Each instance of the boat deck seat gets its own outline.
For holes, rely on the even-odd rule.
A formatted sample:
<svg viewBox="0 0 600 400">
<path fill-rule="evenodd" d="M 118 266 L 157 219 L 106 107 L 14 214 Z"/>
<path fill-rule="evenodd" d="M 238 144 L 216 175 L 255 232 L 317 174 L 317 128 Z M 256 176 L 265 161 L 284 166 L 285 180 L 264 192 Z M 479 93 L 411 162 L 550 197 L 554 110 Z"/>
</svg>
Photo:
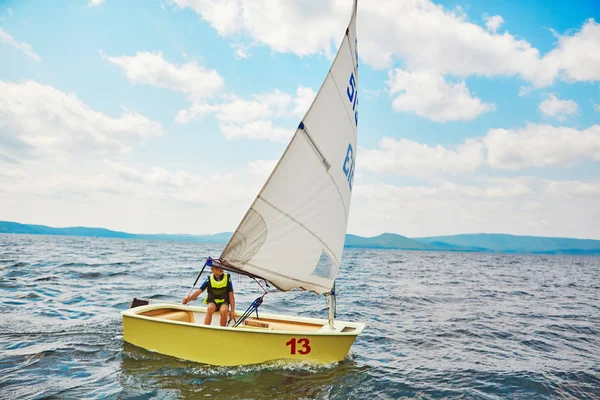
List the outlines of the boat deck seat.
<svg viewBox="0 0 600 400">
<path fill-rule="evenodd" d="M 243 323 L 243 327 L 245 328 L 262 329 L 271 330 L 273 329 L 269 323 L 267 322 L 258 321 L 254 320 L 245 320 Z"/>
<path fill-rule="evenodd" d="M 164 319 L 175 321 L 194 323 L 194 316 L 192 312 L 180 310 L 176 311 L 170 311 L 165 313 L 159 314 L 154 316 L 155 318 Z"/>
</svg>

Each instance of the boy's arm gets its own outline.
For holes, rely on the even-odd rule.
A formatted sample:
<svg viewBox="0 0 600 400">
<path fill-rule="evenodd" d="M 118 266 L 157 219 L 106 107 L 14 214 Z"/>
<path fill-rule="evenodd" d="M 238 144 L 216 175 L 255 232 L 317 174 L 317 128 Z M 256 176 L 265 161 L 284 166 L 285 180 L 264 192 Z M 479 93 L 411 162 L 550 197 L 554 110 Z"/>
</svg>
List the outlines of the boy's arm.
<svg viewBox="0 0 600 400">
<path fill-rule="evenodd" d="M 235 298 L 234 293 L 235 292 L 231 291 L 229 293 L 230 312 L 230 319 L 234 319 L 235 307 Z"/>
<path fill-rule="evenodd" d="M 183 304 L 187 304 L 189 302 L 198 298 L 203 291 L 203 289 L 200 289 L 198 290 L 190 295 L 190 296 L 183 298 Z"/>
<path fill-rule="evenodd" d="M 189 296 L 184 298 L 182 302 L 184 303 L 182 304 L 186 304 L 191 301 L 197 299 L 207 286 L 208 284 L 208 277 L 203 283 L 198 290 Z"/>
</svg>

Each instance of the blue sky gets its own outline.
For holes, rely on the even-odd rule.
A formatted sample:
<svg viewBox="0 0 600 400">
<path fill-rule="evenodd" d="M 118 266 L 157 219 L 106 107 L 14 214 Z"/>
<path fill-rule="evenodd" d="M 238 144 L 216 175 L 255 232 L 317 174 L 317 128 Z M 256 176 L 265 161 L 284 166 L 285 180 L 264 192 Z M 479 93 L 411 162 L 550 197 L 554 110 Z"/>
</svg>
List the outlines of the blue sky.
<svg viewBox="0 0 600 400">
<path fill-rule="evenodd" d="M 296 2 L 258 0 L 50 1 L 0 1 L 0 219 L 57 226 L 96 226 L 141 233 L 211 233 L 234 230 L 274 165 L 325 77 L 349 19 L 351 0 L 305 0 Z M 359 2 L 357 31 L 360 60 L 360 89 L 359 148 L 348 232 L 368 236 L 386 232 L 415 236 L 487 232 L 600 239 L 600 57 L 600 3 L 593 1 L 482 1 L 372 0 Z"/>
</svg>

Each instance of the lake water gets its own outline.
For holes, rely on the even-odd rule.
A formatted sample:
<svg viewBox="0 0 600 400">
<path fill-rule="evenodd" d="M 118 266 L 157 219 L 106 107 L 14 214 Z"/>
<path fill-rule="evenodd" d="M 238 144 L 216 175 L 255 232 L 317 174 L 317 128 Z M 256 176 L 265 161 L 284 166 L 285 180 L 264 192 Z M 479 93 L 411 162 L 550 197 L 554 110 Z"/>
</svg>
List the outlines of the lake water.
<svg viewBox="0 0 600 400">
<path fill-rule="evenodd" d="M 324 366 L 300 365 L 281 362 L 255 366 L 215 367 L 188 362 L 139 349 L 123 342 L 120 313 L 136 296 L 179 303 L 188 292 L 206 256 L 218 256 L 223 246 L 182 243 L 52 236 L 0 235 L 0 398 L 85 398 L 162 399 L 195 398 L 226 399 L 389 399 L 412 398 L 509 399 L 600 398 L 600 257 L 521 255 L 400 251 L 346 250 L 337 288 L 337 314 L 340 319 L 367 322 L 367 327 L 343 362 Z M 324 297 L 304 292 L 268 293 L 260 310 L 326 318 L 327 311 Z M 242 311 L 260 292 L 252 280 L 237 276 L 234 280 L 238 311 Z"/>
</svg>

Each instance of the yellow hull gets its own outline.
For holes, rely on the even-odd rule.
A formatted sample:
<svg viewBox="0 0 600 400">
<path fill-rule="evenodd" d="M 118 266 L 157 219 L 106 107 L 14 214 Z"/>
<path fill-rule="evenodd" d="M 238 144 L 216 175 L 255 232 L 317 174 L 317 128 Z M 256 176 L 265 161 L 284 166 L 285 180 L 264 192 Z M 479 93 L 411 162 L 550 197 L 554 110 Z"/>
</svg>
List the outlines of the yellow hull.
<svg viewBox="0 0 600 400">
<path fill-rule="evenodd" d="M 153 304 L 123 311 L 123 339 L 127 342 L 148 350 L 182 359 L 213 365 L 230 366 L 261 363 L 276 360 L 291 360 L 318 363 L 327 363 L 340 361 L 344 359 L 356 337 L 363 331 L 366 324 L 335 321 L 335 330 L 329 329 L 327 320 L 321 319 L 293 317 L 269 314 L 262 314 L 260 319 L 248 319 L 248 325 L 242 325 L 236 328 L 218 326 L 219 315 L 213 315 L 212 325 L 204 325 L 205 307 L 195 307 L 167 304 Z"/>
</svg>

